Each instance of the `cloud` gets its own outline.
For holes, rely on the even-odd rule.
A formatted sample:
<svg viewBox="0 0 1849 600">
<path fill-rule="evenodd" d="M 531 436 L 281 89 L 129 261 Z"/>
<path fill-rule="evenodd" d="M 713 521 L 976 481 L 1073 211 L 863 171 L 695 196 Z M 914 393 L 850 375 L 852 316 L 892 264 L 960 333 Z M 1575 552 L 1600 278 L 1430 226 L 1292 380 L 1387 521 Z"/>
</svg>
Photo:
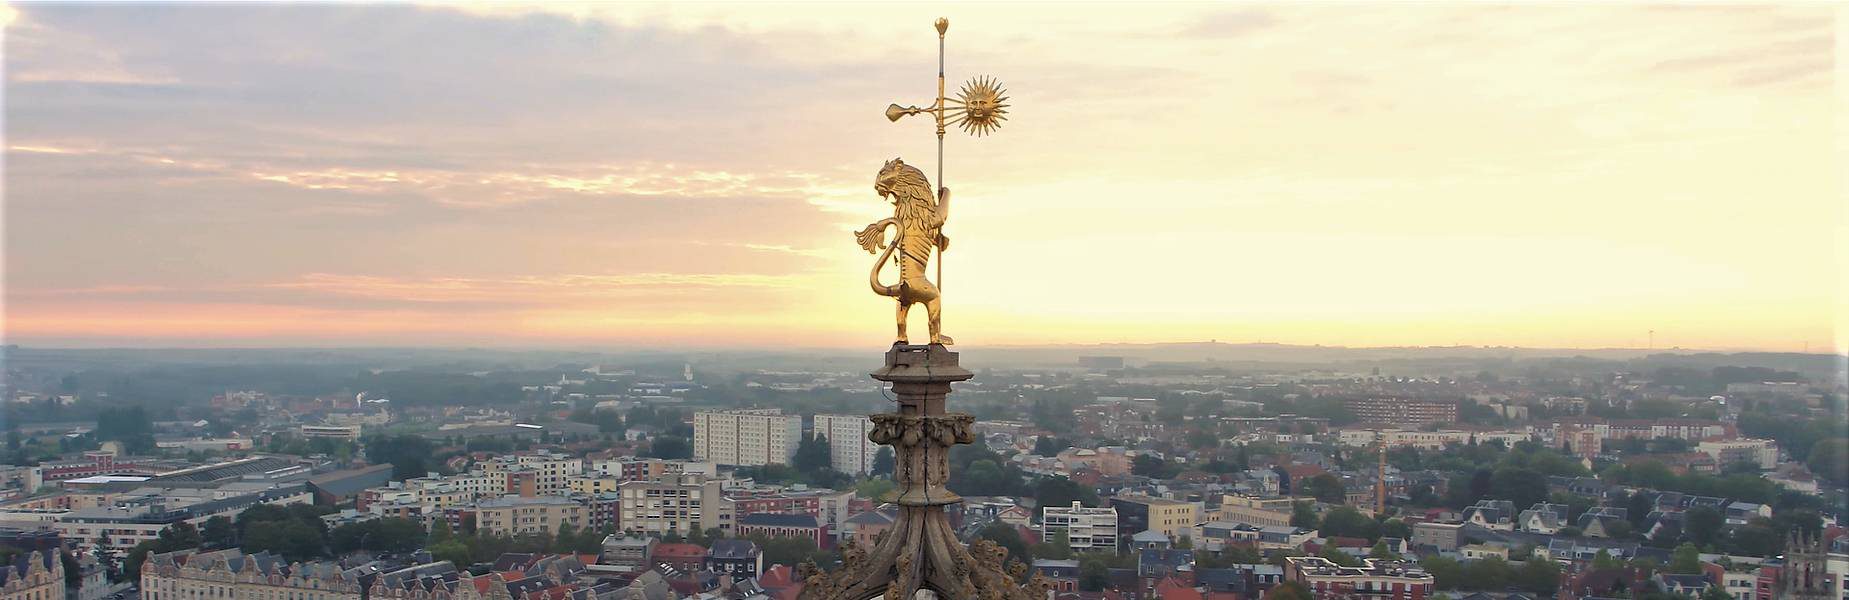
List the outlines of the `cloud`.
<svg viewBox="0 0 1849 600">
<path fill-rule="evenodd" d="M 569 336 L 580 323 L 611 335 L 726 336 L 748 329 L 771 339 L 851 328 L 844 316 L 890 310 L 863 290 L 868 258 L 844 235 L 891 210 L 868 187 L 883 160 L 934 156 L 935 137 L 920 118 L 890 124 L 879 113 L 888 103 L 926 104 L 935 86 L 935 13 L 909 5 L 555 5 L 23 4 L 8 37 L 6 262 L 9 332 L 130 331 L 141 314 L 163 335 L 212 335 L 212 317 L 248 335 L 316 335 L 303 320 L 345 320 L 434 340 L 445 326 Z M 1370 292 L 1404 306 L 1536 308 L 1533 289 L 1445 271 L 1433 257 L 1482 257 L 1465 268 L 1520 274 L 1548 256 L 1535 248 L 1642 244 L 1736 287 L 1700 290 L 1729 311 L 1690 317 L 1712 321 L 1748 310 L 1786 320 L 1767 331 L 1817 330 L 1813 312 L 1783 310 L 1807 302 L 1818 284 L 1790 262 L 1831 235 L 1824 221 L 1792 217 L 1836 209 L 1829 120 L 1833 9 L 1799 5 L 1733 10 L 1657 10 L 1655 6 L 1411 4 L 1372 7 L 1283 3 L 1252 6 L 994 5 L 955 14 L 947 56 L 952 85 L 979 73 L 1004 80 L 1019 108 L 998 136 L 945 139 L 946 183 L 958 191 L 949 277 L 958 315 L 1006 314 L 1053 281 L 1039 275 L 1044 256 L 1086 255 L 1131 286 L 1062 301 L 1058 315 L 985 321 L 1021 341 L 1099 331 L 1148 336 L 1225 331 L 1235 310 L 1184 304 L 1162 327 L 1135 334 L 1157 298 L 1277 307 L 1279 323 L 1345 322 L 1338 274 L 1386 251 L 1327 252 L 1332 240 L 1389 232 L 1416 239 L 1493 231 L 1462 249 L 1389 239 L 1414 277 L 1368 270 Z M 1679 302 L 1663 279 L 1609 276 L 1601 280 L 1614 296 Z M 1266 273 L 1258 282 L 1146 266 L 1182 264 L 1174 256 L 1207 257 L 1234 273 Z"/>
<path fill-rule="evenodd" d="M 1209 38 L 1227 38 L 1240 36 L 1271 28 L 1279 24 L 1279 19 L 1269 11 L 1252 8 L 1239 10 L 1217 12 L 1194 19 L 1192 23 L 1182 29 L 1181 34 L 1187 36 Z"/>
</svg>

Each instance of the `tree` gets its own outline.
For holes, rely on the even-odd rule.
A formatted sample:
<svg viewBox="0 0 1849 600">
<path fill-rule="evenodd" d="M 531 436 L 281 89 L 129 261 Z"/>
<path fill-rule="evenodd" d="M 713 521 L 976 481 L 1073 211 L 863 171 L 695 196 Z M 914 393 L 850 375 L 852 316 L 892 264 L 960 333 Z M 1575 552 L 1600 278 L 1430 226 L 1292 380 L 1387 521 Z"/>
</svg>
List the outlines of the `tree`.
<svg viewBox="0 0 1849 600">
<path fill-rule="evenodd" d="M 1464 578 L 1464 568 L 1457 560 L 1438 556 L 1433 556 L 1424 560 L 1420 563 L 1423 568 L 1434 577 L 1434 585 L 1441 589 L 1457 589 Z"/>
<path fill-rule="evenodd" d="M 1376 542 L 1370 550 L 1369 555 L 1370 558 L 1379 559 L 1396 560 L 1400 557 L 1391 551 L 1384 540 Z"/>
<path fill-rule="evenodd" d="M 1311 496 L 1322 502 L 1333 504 L 1342 504 L 1346 499 L 1346 489 L 1340 478 L 1330 473 L 1322 473 L 1307 479 L 1299 492 L 1303 495 Z"/>
<path fill-rule="evenodd" d="M 1472 476 L 1468 484 L 1467 490 L 1469 497 L 1465 499 L 1464 506 L 1473 504 L 1478 500 L 1488 497 L 1491 493 L 1493 476 L 1490 470 L 1479 469 Z"/>
<path fill-rule="evenodd" d="M 1033 560 L 1026 541 L 1022 539 L 1015 527 L 998 521 L 984 527 L 978 531 L 977 537 L 990 540 L 1008 550 L 1010 559 L 1030 564 Z"/>
<path fill-rule="evenodd" d="M 1343 551 L 1333 543 L 1329 543 L 1324 545 L 1318 556 L 1338 565 L 1353 567 L 1362 564 L 1359 560 Z"/>
<path fill-rule="evenodd" d="M 1070 546 L 1068 530 L 1064 528 L 1055 529 L 1053 538 L 1047 542 L 1033 545 L 1032 551 L 1035 558 L 1062 560 L 1071 559 L 1074 553 Z"/>
<path fill-rule="evenodd" d="M 1806 464 L 1814 475 L 1840 485 L 1849 483 L 1849 438 L 1837 437 L 1816 442 L 1809 450 Z"/>
<path fill-rule="evenodd" d="M 223 515 L 216 515 L 205 521 L 201 534 L 203 544 L 208 547 L 218 549 L 229 548 L 235 544 L 235 529 L 230 518 Z"/>
<path fill-rule="evenodd" d="M 1040 436 L 1036 439 L 1033 454 L 1046 457 L 1053 457 L 1070 446 L 1070 442 L 1064 439 L 1051 436 Z"/>
<path fill-rule="evenodd" d="M 1287 581 L 1278 585 L 1264 595 L 1265 600 L 1315 600 L 1315 598 L 1303 584 L 1295 581 Z"/>
<path fill-rule="evenodd" d="M 890 446 L 881 446 L 875 455 L 871 465 L 871 474 L 877 476 L 889 476 L 894 473 L 895 459 L 893 451 Z"/>
<path fill-rule="evenodd" d="M 393 467 L 393 478 L 400 480 L 423 476 L 428 473 L 441 471 L 441 463 L 436 460 L 434 444 L 428 439 L 418 434 L 401 434 L 393 436 L 378 435 L 367 439 L 365 443 L 365 453 L 369 461 L 375 464 L 390 463 Z"/>
<path fill-rule="evenodd" d="M 692 457 L 692 446 L 686 439 L 674 436 L 659 436 L 651 439 L 647 453 L 648 457 L 667 459 L 687 459 Z"/>
<path fill-rule="evenodd" d="M 1700 600 L 1735 600 L 1732 596 L 1728 594 L 1724 587 L 1720 585 L 1710 585 L 1704 590 L 1700 596 Z"/>
<path fill-rule="evenodd" d="M 1315 511 L 1313 502 L 1305 501 L 1299 501 L 1292 504 L 1292 515 L 1289 524 L 1294 527 L 1313 529 L 1319 527 L 1320 519 Z"/>
<path fill-rule="evenodd" d="M 1370 539 L 1378 538 L 1378 524 L 1372 519 L 1362 514 L 1355 507 L 1339 506 L 1323 514 L 1320 531 L 1324 537 L 1337 536 Z"/>
<path fill-rule="evenodd" d="M 1686 511 L 1684 531 L 1696 545 L 1709 546 L 1718 541 L 1721 530 L 1725 522 L 1724 516 L 1716 509 L 1706 506 L 1699 506 Z"/>
<path fill-rule="evenodd" d="M 831 453 L 829 441 L 818 432 L 801 439 L 791 465 L 803 472 L 809 472 L 827 469 L 831 468 Z"/>
<path fill-rule="evenodd" d="M 325 554 L 321 532 L 299 521 L 293 520 L 266 522 L 263 526 L 250 528 L 243 535 L 243 550 L 248 553 L 269 552 L 279 555 L 290 561 L 300 561 L 320 557 Z"/>
<path fill-rule="evenodd" d="M 442 561 L 448 561 L 460 568 L 464 568 L 472 563 L 471 552 L 468 544 L 460 539 L 452 539 L 432 544 L 427 548 L 435 560 Z"/>
<path fill-rule="evenodd" d="M 1162 479 L 1170 476 L 1168 462 L 1149 454 L 1140 454 L 1132 460 L 1132 472 L 1136 475 L 1158 479 Z"/>
<path fill-rule="evenodd" d="M 763 557 L 766 565 L 778 564 L 792 566 L 798 565 L 818 551 L 818 547 L 813 539 L 805 537 L 784 537 L 770 538 L 760 535 L 754 535 L 750 539 L 758 544 L 763 550 Z"/>
<path fill-rule="evenodd" d="M 874 478 L 861 481 L 856 487 L 856 495 L 860 498 L 866 499 L 878 503 L 889 501 L 897 485 L 892 480 L 883 478 Z"/>
<path fill-rule="evenodd" d="M 1670 572 L 1678 574 L 1700 574 L 1702 570 L 1702 562 L 1699 557 L 1700 552 L 1696 545 L 1685 541 L 1674 549 L 1669 567 Z"/>
<path fill-rule="evenodd" d="M 1542 597 L 1552 597 L 1557 590 L 1561 574 L 1558 565 L 1552 561 L 1535 558 L 1529 558 L 1518 570 L 1516 576 L 1517 585 Z"/>
<path fill-rule="evenodd" d="M 1607 569 L 1620 568 L 1624 566 L 1624 562 L 1612 556 L 1608 551 L 1601 549 L 1595 556 L 1592 565 L 1593 569 Z"/>
<path fill-rule="evenodd" d="M 575 528 L 568 522 L 561 522 L 553 540 L 552 552 L 561 553 L 570 553 L 575 551 L 578 542 Z M 703 537 L 703 533 L 696 528 L 689 534 Z M 708 545 L 704 540 L 692 541 L 698 545 L 704 546 Z"/>
<path fill-rule="evenodd" d="M 175 549 L 196 548 L 202 543 L 202 537 L 198 530 L 191 524 L 185 521 L 179 521 L 163 529 L 157 534 L 157 538 L 164 547 Z"/>
<path fill-rule="evenodd" d="M 1033 495 L 1038 507 L 1068 507 L 1075 501 L 1086 505 L 1097 506 L 1100 500 L 1095 490 L 1084 487 L 1064 476 L 1050 476 L 1040 478 L 1035 484 Z"/>
<path fill-rule="evenodd" d="M 1506 467 L 1495 470 L 1491 478 L 1490 497 L 1513 501 L 1516 507 L 1524 508 L 1547 499 L 1546 477 L 1530 469 L 1515 467 Z"/>
<path fill-rule="evenodd" d="M 1102 557 L 1095 554 L 1086 554 L 1081 560 L 1078 586 L 1081 591 L 1089 591 L 1093 592 L 1102 591 L 1105 586 L 1109 584 L 1109 567 L 1107 563 Z"/>
<path fill-rule="evenodd" d="M 454 537 L 454 533 L 449 525 L 448 520 L 443 518 L 437 518 L 434 522 L 430 529 L 428 543 L 433 546 L 450 541 Z"/>
</svg>

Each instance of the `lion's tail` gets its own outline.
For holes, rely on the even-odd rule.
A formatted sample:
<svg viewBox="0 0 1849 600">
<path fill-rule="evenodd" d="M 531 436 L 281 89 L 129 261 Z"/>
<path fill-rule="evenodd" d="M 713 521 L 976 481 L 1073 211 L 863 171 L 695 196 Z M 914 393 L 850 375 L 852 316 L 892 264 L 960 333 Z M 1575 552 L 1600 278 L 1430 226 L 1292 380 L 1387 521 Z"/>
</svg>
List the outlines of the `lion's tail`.
<svg viewBox="0 0 1849 600">
<path fill-rule="evenodd" d="M 897 243 L 888 246 L 873 266 L 871 270 L 869 282 L 874 293 L 884 296 L 895 297 L 899 296 L 899 285 L 881 285 L 879 275 L 884 265 L 890 260 Z"/>
<path fill-rule="evenodd" d="M 898 243 L 896 239 L 891 245 L 887 245 L 884 240 L 885 228 L 898 224 L 895 219 L 889 218 L 871 224 L 855 234 L 857 241 L 861 247 L 871 253 L 875 252 L 875 248 L 884 247 L 885 251 L 876 261 L 872 268 L 869 281 L 873 291 L 877 294 L 892 297 L 897 297 L 899 293 L 899 286 L 884 286 L 879 281 L 879 274 L 884 264 L 891 258 L 894 248 Z"/>
</svg>

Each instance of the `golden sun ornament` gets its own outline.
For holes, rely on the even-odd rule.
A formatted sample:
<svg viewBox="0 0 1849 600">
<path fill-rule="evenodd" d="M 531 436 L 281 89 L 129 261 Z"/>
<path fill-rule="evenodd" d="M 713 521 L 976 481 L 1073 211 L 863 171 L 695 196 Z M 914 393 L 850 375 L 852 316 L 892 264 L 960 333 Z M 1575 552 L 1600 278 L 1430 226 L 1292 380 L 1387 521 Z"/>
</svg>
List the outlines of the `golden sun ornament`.
<svg viewBox="0 0 1849 600">
<path fill-rule="evenodd" d="M 966 133 L 977 136 L 984 136 L 1000 127 L 1001 123 L 1007 119 L 1008 97 L 1004 95 L 1007 91 L 993 78 L 984 76 L 973 79 L 965 84 L 954 101 L 959 107 L 951 109 L 952 116 L 950 122 L 962 128 Z"/>
</svg>

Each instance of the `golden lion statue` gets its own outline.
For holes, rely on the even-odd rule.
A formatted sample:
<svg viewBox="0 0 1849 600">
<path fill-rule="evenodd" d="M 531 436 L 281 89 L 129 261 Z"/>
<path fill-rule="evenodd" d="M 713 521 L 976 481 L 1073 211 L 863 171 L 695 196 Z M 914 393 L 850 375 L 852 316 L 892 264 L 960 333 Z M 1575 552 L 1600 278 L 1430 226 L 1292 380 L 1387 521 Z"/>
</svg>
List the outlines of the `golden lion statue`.
<svg viewBox="0 0 1849 600">
<path fill-rule="evenodd" d="M 922 171 L 895 158 L 884 165 L 877 175 L 874 188 L 879 195 L 894 202 L 894 216 L 871 224 L 855 235 L 861 247 L 872 254 L 882 247 L 884 252 L 872 267 L 870 285 L 876 294 L 898 299 L 896 344 L 908 344 L 907 317 L 912 303 L 924 303 L 927 308 L 930 343 L 949 345 L 954 341 L 941 333 L 939 288 L 924 276 L 933 250 L 947 250 L 948 240 L 941 232 L 948 215 L 949 190 L 941 187 L 934 198 L 928 181 Z M 894 286 L 880 283 L 880 270 L 892 256 L 895 248 L 899 250 L 900 281 Z M 898 228 L 897 237 L 889 243 L 884 232 L 890 226 Z"/>
</svg>

